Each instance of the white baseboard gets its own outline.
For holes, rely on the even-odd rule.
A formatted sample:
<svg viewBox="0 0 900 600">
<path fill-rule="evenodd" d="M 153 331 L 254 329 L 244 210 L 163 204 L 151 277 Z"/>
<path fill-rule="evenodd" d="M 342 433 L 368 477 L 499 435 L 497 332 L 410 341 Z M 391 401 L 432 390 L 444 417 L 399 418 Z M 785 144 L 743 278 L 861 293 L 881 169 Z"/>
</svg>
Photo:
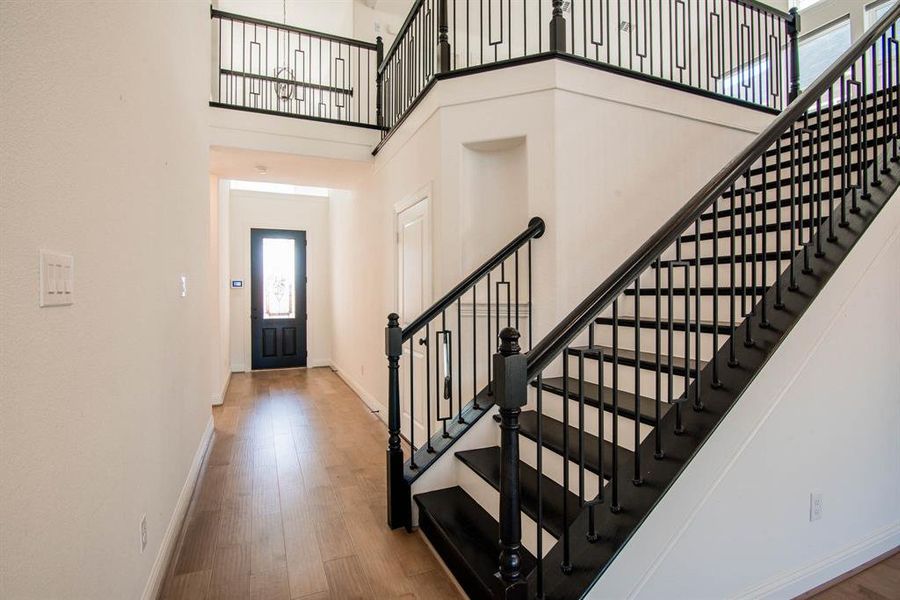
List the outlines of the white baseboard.
<svg viewBox="0 0 900 600">
<path fill-rule="evenodd" d="M 745 591 L 736 598 L 743 600 L 762 598 L 793 598 L 835 578 L 879 556 L 900 545 L 900 521 L 878 531 L 871 536 L 803 568 L 777 577 Z"/>
<path fill-rule="evenodd" d="M 214 431 L 213 417 L 210 416 L 196 452 L 182 489 L 175 506 L 173 513 L 161 542 L 158 552 L 142 595 L 142 600 L 155 600 L 159 594 L 171 556 L 176 546 L 178 536 L 190 502 L 200 471 L 205 456 Z"/>
<path fill-rule="evenodd" d="M 230 383 L 231 375 L 231 371 L 226 374 L 225 380 L 223 386 L 216 396 L 214 394 L 212 401 L 212 405 L 218 406 L 223 404 L 226 396 L 228 387 Z"/>
<path fill-rule="evenodd" d="M 230 367 L 230 371 L 233 373 L 238 372 L 238 373 L 247 371 L 247 370 L 244 364 L 232 364 Z"/>
<path fill-rule="evenodd" d="M 369 393 L 357 382 L 351 377 L 345 371 L 335 364 L 329 365 L 341 379 L 350 387 L 372 412 L 376 414 L 383 422 L 387 423 L 387 413 L 385 408 Z"/>
</svg>

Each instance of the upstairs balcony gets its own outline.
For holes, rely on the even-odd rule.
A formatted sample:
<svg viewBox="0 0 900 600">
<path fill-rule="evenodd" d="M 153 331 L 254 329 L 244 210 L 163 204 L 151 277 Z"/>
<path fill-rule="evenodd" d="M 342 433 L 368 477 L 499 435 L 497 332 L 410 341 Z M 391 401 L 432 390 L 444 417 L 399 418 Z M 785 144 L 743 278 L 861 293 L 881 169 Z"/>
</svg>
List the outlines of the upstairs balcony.
<svg viewBox="0 0 900 600">
<path fill-rule="evenodd" d="M 382 145 L 438 80 L 536 61 L 559 59 L 770 113 L 779 113 L 799 91 L 798 42 L 799 16 L 795 10 L 786 13 L 752 0 L 448 0 L 416 0 L 391 46 L 386 49 L 380 37 L 372 41 L 358 40 L 219 11 L 210 11 L 215 56 L 210 106 L 326 122 L 380 130 Z"/>
</svg>

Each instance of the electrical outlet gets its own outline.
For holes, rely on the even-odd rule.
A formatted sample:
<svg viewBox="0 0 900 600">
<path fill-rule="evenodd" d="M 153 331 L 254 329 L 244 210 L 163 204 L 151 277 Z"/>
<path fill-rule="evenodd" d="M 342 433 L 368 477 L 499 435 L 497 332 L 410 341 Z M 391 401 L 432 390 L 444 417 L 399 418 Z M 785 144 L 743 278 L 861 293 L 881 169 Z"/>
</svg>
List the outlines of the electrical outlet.
<svg viewBox="0 0 900 600">
<path fill-rule="evenodd" d="M 142 555 L 145 550 L 147 545 L 148 539 L 146 513 L 141 516 L 139 527 L 140 531 L 140 551 Z"/>
<path fill-rule="evenodd" d="M 820 492 L 810 492 L 810 499 L 809 518 L 810 522 L 821 519 L 823 515 L 823 494 Z"/>
</svg>

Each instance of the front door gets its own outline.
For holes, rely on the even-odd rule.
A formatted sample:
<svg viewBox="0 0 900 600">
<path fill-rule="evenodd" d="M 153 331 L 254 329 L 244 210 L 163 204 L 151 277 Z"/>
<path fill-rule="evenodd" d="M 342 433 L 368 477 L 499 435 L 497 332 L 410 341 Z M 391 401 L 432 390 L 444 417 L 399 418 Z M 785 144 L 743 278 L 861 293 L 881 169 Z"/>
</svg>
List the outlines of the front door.
<svg viewBox="0 0 900 600">
<path fill-rule="evenodd" d="M 306 234 L 302 231 L 251 229 L 251 323 L 252 369 L 263 369 L 307 366 L 306 322 Z"/>
</svg>

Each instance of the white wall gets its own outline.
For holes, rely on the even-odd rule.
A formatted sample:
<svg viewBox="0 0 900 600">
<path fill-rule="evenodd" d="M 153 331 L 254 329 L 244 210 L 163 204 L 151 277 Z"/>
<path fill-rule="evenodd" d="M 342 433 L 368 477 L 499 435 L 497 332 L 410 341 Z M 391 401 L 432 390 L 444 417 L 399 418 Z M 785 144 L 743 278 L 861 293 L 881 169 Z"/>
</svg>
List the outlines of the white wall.
<svg viewBox="0 0 900 600">
<path fill-rule="evenodd" d="M 244 289 L 230 289 L 231 371 L 251 370 L 250 303 L 250 230 L 255 228 L 299 230 L 306 231 L 307 247 L 307 303 L 308 319 L 307 336 L 308 366 L 322 366 L 331 364 L 332 307 L 331 300 L 331 273 L 329 215 L 329 198 L 230 190 L 230 279 L 244 280 Z"/>
<path fill-rule="evenodd" d="M 210 418 L 214 292 L 209 286 L 211 224 L 206 111 L 209 55 L 207 6 L 202 3 L 102 2 L 56 3 L 0 2 L 0 163 L 2 167 L 0 235 L 0 457 L 0 596 L 7 598 L 141 598 L 175 512 L 190 492 L 190 472 Z M 38 308 L 38 251 L 43 248 L 73 254 L 75 263 L 75 304 L 67 307 Z M 139 519 L 147 515 L 149 541 L 143 554 L 139 547 Z M 187 275 L 187 297 L 179 297 L 179 275 Z"/>
<path fill-rule="evenodd" d="M 547 233 L 535 243 L 535 334 L 541 336 L 635 249 L 773 117 L 766 114 L 559 61 L 547 61 L 439 82 L 377 154 L 372 175 L 348 186 L 346 195 L 332 203 L 335 322 L 333 363 L 375 409 L 383 406 L 386 389 L 383 331 L 388 313 L 396 309 L 396 275 L 394 265 L 394 206 L 418 190 L 430 186 L 432 195 L 435 299 L 457 282 L 471 268 L 473 236 L 467 236 L 474 213 L 479 220 L 476 255 L 484 257 L 490 244 L 496 249 L 525 227 L 530 216 L 542 216 L 547 223 Z M 505 210 L 495 210 L 493 189 L 510 192 L 501 198 Z M 487 231 L 504 232 L 488 238 Z"/>
<path fill-rule="evenodd" d="M 211 215 L 215 216 L 216 231 L 211 233 L 211 249 L 215 257 L 212 273 L 212 283 L 217 295 L 217 334 L 214 340 L 217 350 L 214 361 L 213 390 L 215 395 L 212 404 L 223 404 L 230 378 L 231 368 L 230 295 L 230 195 L 229 182 L 210 174 Z"/>
<path fill-rule="evenodd" d="M 900 545 L 900 255 L 900 194 L 896 194 L 712 436 L 593 589 L 590 598 L 791 598 Z M 810 492 L 823 493 L 823 519 L 809 522 Z"/>
</svg>

